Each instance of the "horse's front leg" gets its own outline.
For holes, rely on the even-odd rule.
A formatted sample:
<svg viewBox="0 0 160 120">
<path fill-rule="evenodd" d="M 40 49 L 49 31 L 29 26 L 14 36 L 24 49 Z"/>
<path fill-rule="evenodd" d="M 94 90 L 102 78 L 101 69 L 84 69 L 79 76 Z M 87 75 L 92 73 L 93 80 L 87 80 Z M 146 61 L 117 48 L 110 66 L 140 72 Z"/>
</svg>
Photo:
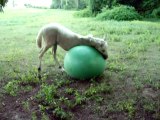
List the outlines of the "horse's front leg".
<svg viewBox="0 0 160 120">
<path fill-rule="evenodd" d="M 54 59 L 56 63 L 56 65 L 57 63 L 61 72 L 62 72 L 66 71 L 64 69 L 60 64 L 56 56 L 57 47 L 57 43 L 56 45 L 55 43 L 52 49 L 52 52 Z"/>
</svg>

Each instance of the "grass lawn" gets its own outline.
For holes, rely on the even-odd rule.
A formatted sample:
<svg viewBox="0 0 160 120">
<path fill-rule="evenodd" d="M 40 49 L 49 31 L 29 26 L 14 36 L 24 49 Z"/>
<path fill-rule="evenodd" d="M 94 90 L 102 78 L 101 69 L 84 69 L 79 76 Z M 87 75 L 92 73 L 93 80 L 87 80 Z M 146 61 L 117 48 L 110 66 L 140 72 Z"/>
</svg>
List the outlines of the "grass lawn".
<svg viewBox="0 0 160 120">
<path fill-rule="evenodd" d="M 30 119 L 37 120 L 41 119 L 44 120 L 70 119 L 77 120 L 100 120 L 113 119 L 126 120 L 130 119 L 139 120 L 156 120 L 160 119 L 160 20 L 152 21 L 147 20 L 143 21 L 123 21 L 119 22 L 115 21 L 99 21 L 93 18 L 80 18 L 74 17 L 75 11 L 54 10 L 46 9 L 31 9 L 6 9 L 4 14 L 0 12 L 0 119 L 4 120 L 8 119 L 19 120 L 17 119 L 32 120 Z M 39 50 L 36 44 L 36 36 L 40 28 L 44 25 L 51 22 L 56 22 L 60 23 L 74 31 L 83 35 L 92 34 L 97 37 L 107 36 L 109 47 L 109 58 L 107 61 L 107 67 L 103 74 L 97 78 L 94 78 L 88 81 L 78 81 L 71 78 L 65 73 L 62 75 L 54 61 L 50 50 L 44 55 L 42 65 L 42 73 L 43 77 L 41 82 L 37 78 L 38 55 Z M 58 48 L 58 59 L 63 65 L 63 60 L 66 52 L 60 48 Z"/>
</svg>

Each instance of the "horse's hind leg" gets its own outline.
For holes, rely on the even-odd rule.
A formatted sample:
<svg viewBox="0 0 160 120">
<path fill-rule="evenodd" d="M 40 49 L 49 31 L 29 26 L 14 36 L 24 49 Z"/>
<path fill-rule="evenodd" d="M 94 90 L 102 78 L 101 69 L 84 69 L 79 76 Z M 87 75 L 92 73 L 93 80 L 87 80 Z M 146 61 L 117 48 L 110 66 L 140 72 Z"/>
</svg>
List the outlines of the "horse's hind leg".
<svg viewBox="0 0 160 120">
<path fill-rule="evenodd" d="M 60 68 L 63 73 L 64 69 L 60 64 L 56 56 L 57 47 L 57 43 L 56 45 L 55 43 L 52 49 L 52 53 L 55 61 L 57 65 L 58 64 L 59 68 L 59 70 Z"/>
<path fill-rule="evenodd" d="M 39 62 L 38 73 L 38 78 L 41 79 L 41 64 L 42 58 L 44 54 L 49 48 L 49 46 L 46 46 L 40 50 L 39 58 Z"/>
</svg>

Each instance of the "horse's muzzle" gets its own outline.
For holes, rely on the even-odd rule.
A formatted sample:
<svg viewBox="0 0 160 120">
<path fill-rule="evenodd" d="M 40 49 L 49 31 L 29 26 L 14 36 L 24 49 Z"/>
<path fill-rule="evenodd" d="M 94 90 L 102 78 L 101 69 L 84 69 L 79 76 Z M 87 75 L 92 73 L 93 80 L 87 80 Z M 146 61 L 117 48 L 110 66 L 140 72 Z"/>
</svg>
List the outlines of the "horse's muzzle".
<svg viewBox="0 0 160 120">
<path fill-rule="evenodd" d="M 105 60 L 107 60 L 108 59 L 108 55 L 102 55 Z"/>
</svg>

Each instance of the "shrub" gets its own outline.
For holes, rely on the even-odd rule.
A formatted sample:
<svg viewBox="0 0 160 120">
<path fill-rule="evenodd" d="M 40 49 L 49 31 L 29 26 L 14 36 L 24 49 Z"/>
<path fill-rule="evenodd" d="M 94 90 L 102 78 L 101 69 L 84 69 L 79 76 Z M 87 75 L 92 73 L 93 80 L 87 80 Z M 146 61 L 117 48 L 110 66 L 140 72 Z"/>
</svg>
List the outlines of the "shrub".
<svg viewBox="0 0 160 120">
<path fill-rule="evenodd" d="M 91 17 L 92 15 L 92 14 L 89 8 L 85 8 L 87 9 L 81 10 L 79 11 L 74 14 L 74 16 L 79 17 Z"/>
<path fill-rule="evenodd" d="M 136 11 L 134 7 L 124 6 L 117 6 L 119 7 L 114 7 L 114 8 L 110 10 L 111 9 L 104 9 L 101 11 L 103 12 L 97 15 L 97 19 L 104 20 L 113 20 L 111 19 L 115 20 L 119 20 L 117 21 L 124 20 L 137 20 L 142 18 Z"/>
</svg>

